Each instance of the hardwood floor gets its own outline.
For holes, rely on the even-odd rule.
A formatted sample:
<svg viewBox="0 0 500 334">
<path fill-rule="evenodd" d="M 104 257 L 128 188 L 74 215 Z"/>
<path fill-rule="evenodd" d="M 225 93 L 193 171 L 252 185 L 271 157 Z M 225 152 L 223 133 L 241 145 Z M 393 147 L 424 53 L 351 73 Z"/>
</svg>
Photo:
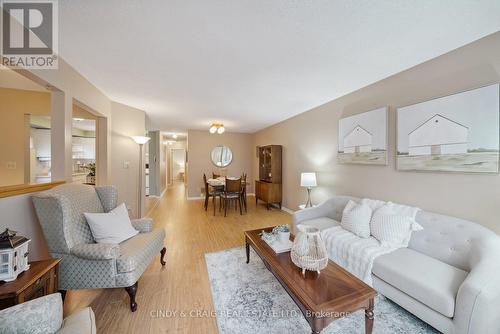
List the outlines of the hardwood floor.
<svg viewBox="0 0 500 334">
<path fill-rule="evenodd" d="M 166 266 L 161 268 L 158 256 L 146 270 L 139 281 L 136 300 L 139 307 L 135 313 L 130 312 L 128 296 L 124 289 L 89 290 L 78 290 L 68 291 L 64 307 L 66 315 L 90 304 L 95 313 L 98 333 L 217 333 L 216 319 L 206 315 L 214 312 L 204 254 L 244 245 L 244 231 L 291 222 L 291 215 L 276 209 L 268 211 L 263 204 L 256 205 L 253 197 L 248 197 L 248 213 L 242 216 L 233 208 L 228 211 L 228 215 L 225 219 L 222 213 L 217 212 L 214 218 L 211 200 L 208 211 L 203 211 L 203 201 L 186 201 L 184 184 L 178 184 L 169 189 L 149 215 L 155 220 L 155 226 L 166 229 Z M 201 311 L 202 315 L 197 317 L 188 315 L 192 312 Z M 169 316 L 168 312 L 177 312 L 177 316 Z M 180 312 L 186 312 L 186 317 L 181 317 Z"/>
</svg>

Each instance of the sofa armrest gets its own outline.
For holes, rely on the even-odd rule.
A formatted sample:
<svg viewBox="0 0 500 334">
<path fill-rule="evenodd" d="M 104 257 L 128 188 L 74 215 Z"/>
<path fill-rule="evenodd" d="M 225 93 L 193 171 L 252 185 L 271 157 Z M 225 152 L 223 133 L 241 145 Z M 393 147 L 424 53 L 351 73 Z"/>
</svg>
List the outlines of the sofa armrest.
<svg viewBox="0 0 500 334">
<path fill-rule="evenodd" d="M 330 212 L 329 208 L 323 203 L 315 207 L 306 208 L 298 211 L 294 212 L 293 217 L 294 223 L 297 225 L 305 221 L 322 217 L 329 216 Z"/>
<path fill-rule="evenodd" d="M 30 333 L 34 332 L 41 333 L 55 333 L 60 329 L 63 319 L 63 308 L 62 299 L 60 293 L 54 293 L 19 304 L 0 311 L 0 334 L 17 333 Z"/>
<path fill-rule="evenodd" d="M 91 260 L 106 260 L 117 259 L 120 255 L 120 248 L 118 244 L 94 243 L 96 244 L 79 244 L 73 247 L 70 252 L 73 255 L 84 259 Z"/>
<path fill-rule="evenodd" d="M 500 333 L 500 323 L 498 320 L 498 302 L 500 299 L 500 286 L 498 282 L 500 278 L 500 260 L 497 258 L 500 253 L 500 238 L 493 238 L 490 240 L 478 240 L 473 246 L 473 254 L 470 261 L 474 263 L 469 274 L 460 287 L 457 296 L 456 301 L 454 322 L 456 330 L 456 334 L 471 334 L 478 333 L 487 334 Z"/>
<path fill-rule="evenodd" d="M 151 232 L 153 228 L 153 220 L 149 218 L 142 218 L 140 219 L 134 219 L 131 221 L 134 228 L 135 229 L 141 233 L 144 233 Z"/>
</svg>

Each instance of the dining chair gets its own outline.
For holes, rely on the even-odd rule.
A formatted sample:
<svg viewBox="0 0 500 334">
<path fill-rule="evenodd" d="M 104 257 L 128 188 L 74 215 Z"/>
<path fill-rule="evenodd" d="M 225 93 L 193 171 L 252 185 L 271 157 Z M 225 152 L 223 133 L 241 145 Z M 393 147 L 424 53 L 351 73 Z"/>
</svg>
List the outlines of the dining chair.
<svg viewBox="0 0 500 334">
<path fill-rule="evenodd" d="M 236 201 L 239 205 L 240 215 L 242 215 L 242 199 L 241 195 L 242 179 L 238 178 L 239 179 L 226 179 L 224 194 L 223 193 L 224 199 L 224 216 L 226 217 L 227 213 L 227 209 L 230 203 L 230 201 L 234 200 L 236 205 Z"/>
<path fill-rule="evenodd" d="M 217 178 L 221 177 L 221 175 L 214 173 L 212 173 L 212 177 L 213 179 L 217 179 Z"/>
<path fill-rule="evenodd" d="M 244 209 L 245 209 L 245 213 L 247 213 L 247 188 L 246 190 L 247 182 L 247 174 L 245 173 L 243 173 L 241 179 L 242 179 L 241 196 L 242 201 Z"/>
<path fill-rule="evenodd" d="M 207 211 L 209 198 L 212 197 L 213 206 L 214 210 L 214 214 L 215 216 L 216 202 L 216 198 L 220 196 L 220 202 L 222 205 L 222 200 L 223 190 L 221 189 L 212 187 L 208 184 L 207 179 L 205 174 L 203 174 L 204 185 L 205 189 L 205 200 L 204 205 L 205 211 Z"/>
</svg>

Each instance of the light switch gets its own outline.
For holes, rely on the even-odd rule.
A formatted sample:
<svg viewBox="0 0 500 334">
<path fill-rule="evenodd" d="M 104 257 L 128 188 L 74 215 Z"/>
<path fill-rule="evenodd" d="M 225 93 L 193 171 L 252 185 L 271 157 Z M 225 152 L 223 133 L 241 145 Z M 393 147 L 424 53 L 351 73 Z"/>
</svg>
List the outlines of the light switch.
<svg viewBox="0 0 500 334">
<path fill-rule="evenodd" d="M 130 163 L 129 161 L 124 161 L 123 164 L 123 168 L 125 169 L 129 169 Z"/>
<path fill-rule="evenodd" d="M 13 170 L 17 168 L 17 166 L 16 162 L 10 161 L 9 160 L 6 164 L 6 169 Z"/>
</svg>

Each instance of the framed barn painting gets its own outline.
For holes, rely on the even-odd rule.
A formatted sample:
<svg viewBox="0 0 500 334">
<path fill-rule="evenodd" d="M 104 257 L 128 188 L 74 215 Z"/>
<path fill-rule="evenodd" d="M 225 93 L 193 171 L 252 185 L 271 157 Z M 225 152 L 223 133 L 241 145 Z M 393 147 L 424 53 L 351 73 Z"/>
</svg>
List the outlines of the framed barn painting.
<svg viewBox="0 0 500 334">
<path fill-rule="evenodd" d="M 486 173 L 498 173 L 499 156 L 500 96 L 499 84 L 496 84 L 400 108 L 397 111 L 397 165 L 399 170 Z"/>
<path fill-rule="evenodd" d="M 343 118 L 339 120 L 338 150 L 338 163 L 366 164 L 371 165 L 387 165 L 387 107 L 383 107 L 378 109 Z"/>
</svg>

